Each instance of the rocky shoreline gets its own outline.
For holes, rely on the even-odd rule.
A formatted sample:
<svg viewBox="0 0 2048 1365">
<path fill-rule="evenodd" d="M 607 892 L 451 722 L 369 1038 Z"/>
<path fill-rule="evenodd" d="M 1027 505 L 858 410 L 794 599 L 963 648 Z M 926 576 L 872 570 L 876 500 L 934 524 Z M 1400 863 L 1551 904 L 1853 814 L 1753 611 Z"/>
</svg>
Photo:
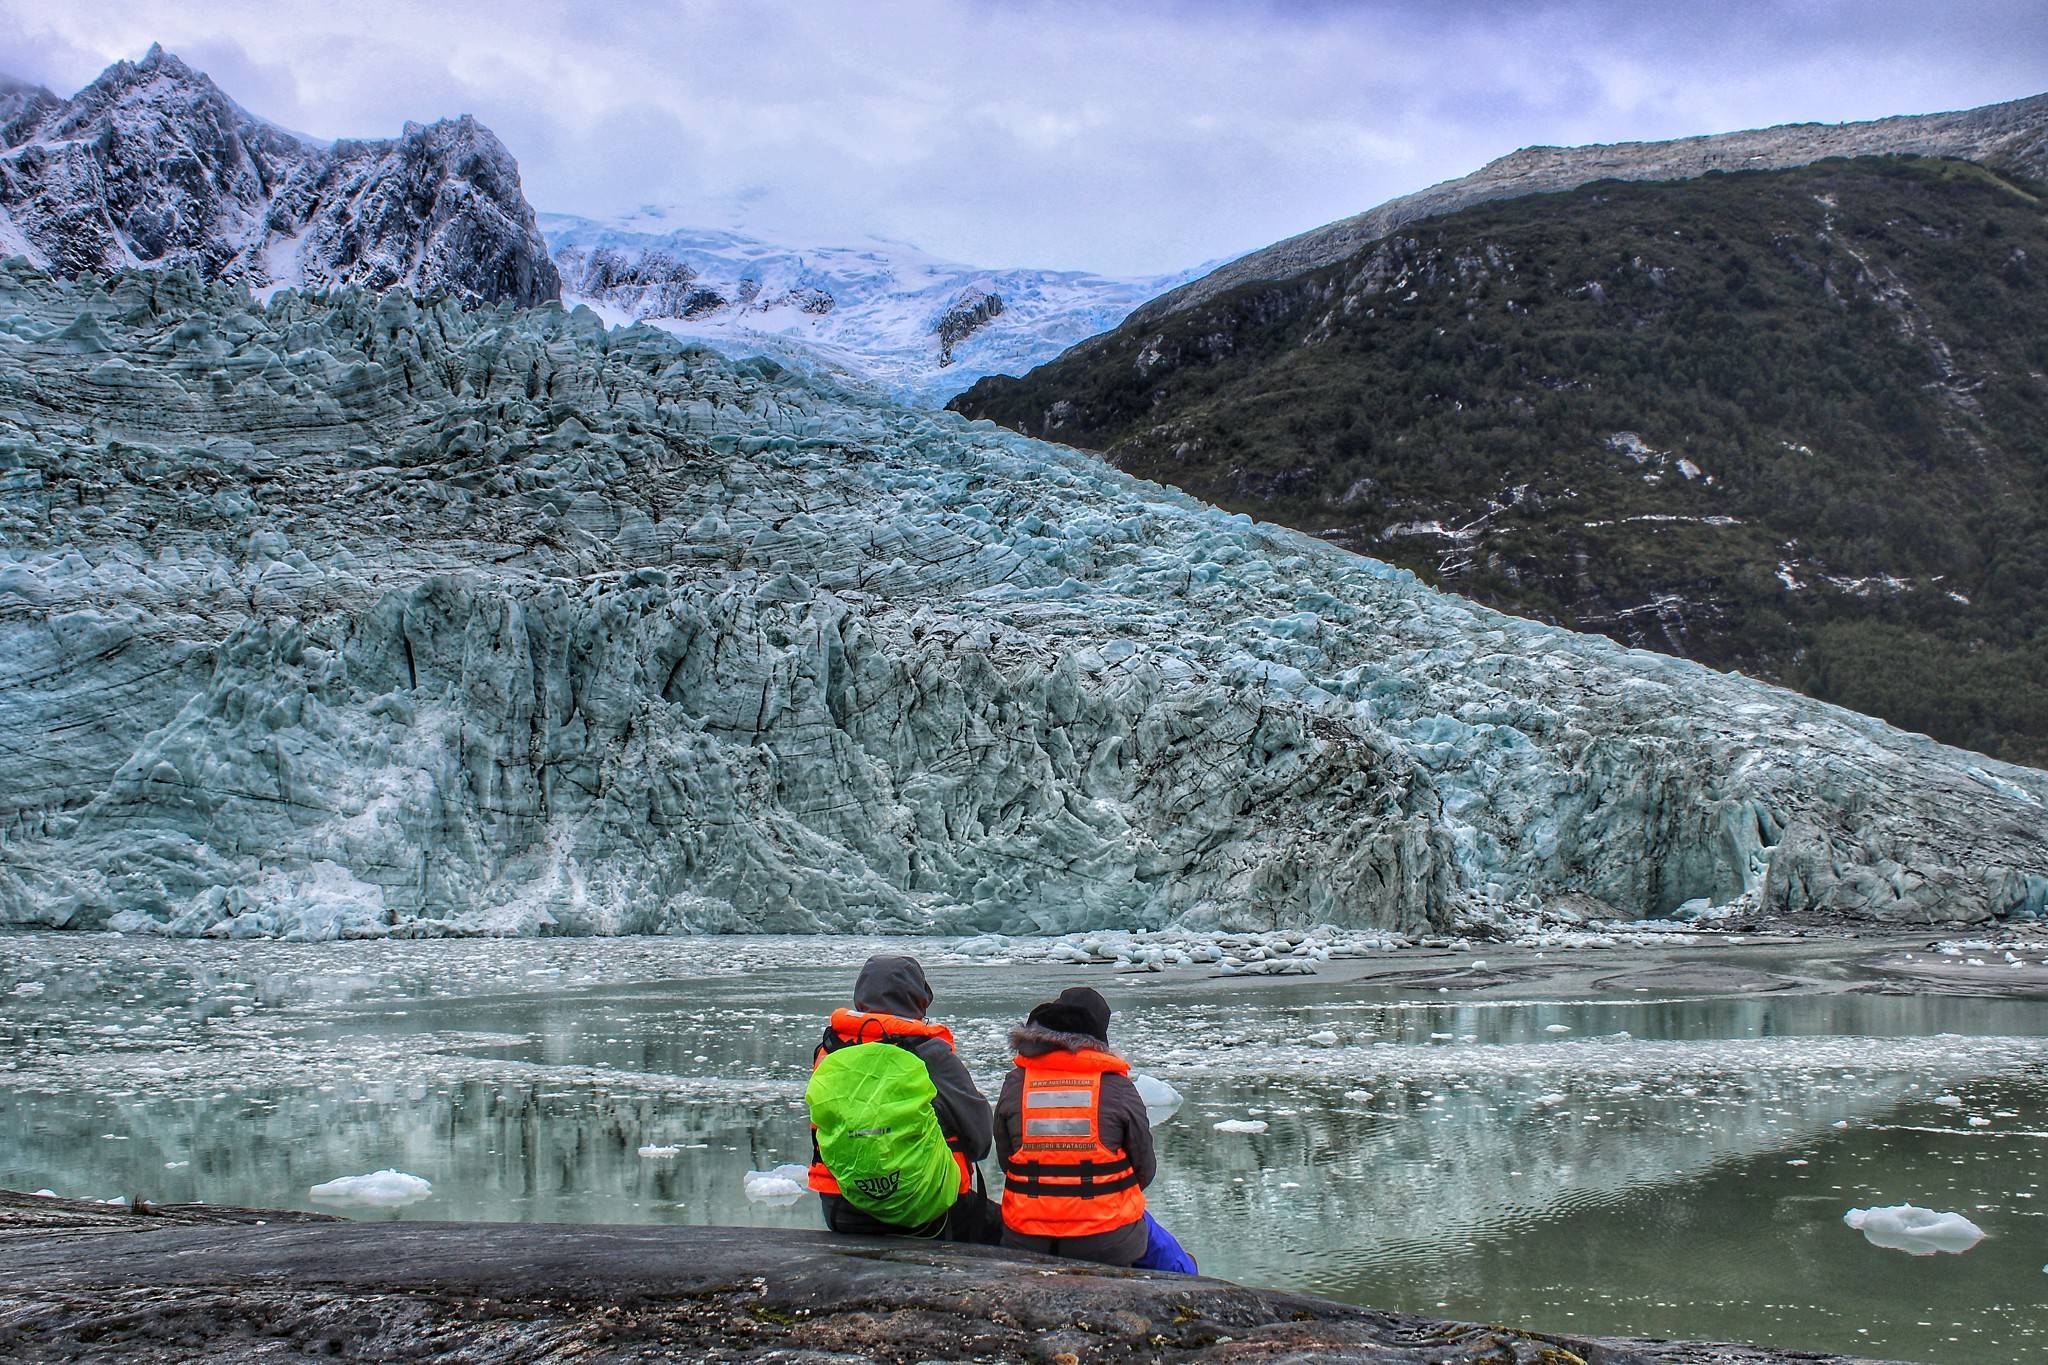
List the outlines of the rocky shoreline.
<svg viewBox="0 0 2048 1365">
<path fill-rule="evenodd" d="M 1731 1346 L 1568 1337 L 1395 1314 L 1219 1281 L 1109 1269 L 989 1249 L 750 1228 L 398 1222 L 360 1223 L 295 1212 L 180 1206 L 130 1208 L 0 1191 L 0 1355 L 12 1360 L 279 1361 L 334 1359 L 530 1362 L 665 1359 L 701 1361 L 1367 1361 L 1390 1365 L 1761 1365 L 1767 1362 L 1843 1362 L 1843 1357 Z"/>
</svg>

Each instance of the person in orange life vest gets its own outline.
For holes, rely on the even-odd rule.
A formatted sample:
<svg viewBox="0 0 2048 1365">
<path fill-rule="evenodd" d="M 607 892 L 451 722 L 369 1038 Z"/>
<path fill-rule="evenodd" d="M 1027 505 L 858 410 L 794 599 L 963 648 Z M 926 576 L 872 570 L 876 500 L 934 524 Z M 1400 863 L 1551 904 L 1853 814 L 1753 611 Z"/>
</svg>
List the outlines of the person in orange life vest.
<svg viewBox="0 0 2048 1365">
<path fill-rule="evenodd" d="M 912 956 L 879 954 L 869 958 L 858 975 L 853 992 L 853 1009 L 835 1010 L 812 1057 L 813 1068 L 830 1050 L 865 1042 L 888 1042 L 910 1051 L 924 1063 L 936 1090 L 933 1106 L 943 1134 L 961 1169 L 961 1194 L 948 1214 L 921 1228 L 904 1228 L 881 1222 L 841 1197 L 836 1181 L 821 1160 L 814 1138 L 809 1184 L 820 1195 L 825 1225 L 833 1232 L 854 1235 L 908 1235 L 994 1244 L 1000 1236 L 999 1214 L 983 1191 L 978 1163 L 990 1150 L 992 1124 L 989 1104 L 954 1051 L 950 1030 L 925 1020 L 933 995 L 920 963 Z"/>
<path fill-rule="evenodd" d="M 1156 1163 L 1147 1113 L 1124 1061 L 1108 1050 L 1109 1005 L 1097 991 L 1077 986 L 1036 1007 L 1010 1037 L 1018 1065 L 1007 1075 L 996 1109 L 996 1152 L 1007 1183 L 1002 1200 L 1002 1245 L 1112 1265 L 1132 1266 L 1147 1256 L 1149 1230 L 1143 1191 L 1154 1179 Z"/>
</svg>

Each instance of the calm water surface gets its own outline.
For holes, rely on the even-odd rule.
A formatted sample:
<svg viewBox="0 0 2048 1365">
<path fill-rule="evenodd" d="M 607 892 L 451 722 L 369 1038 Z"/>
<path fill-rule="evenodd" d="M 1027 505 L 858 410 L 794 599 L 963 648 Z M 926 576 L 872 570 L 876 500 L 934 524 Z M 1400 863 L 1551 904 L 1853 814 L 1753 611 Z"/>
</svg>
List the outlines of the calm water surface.
<svg viewBox="0 0 2048 1365">
<path fill-rule="evenodd" d="M 1080 976 L 1112 996 L 1117 1047 L 1187 1097 L 1158 1133 L 1163 1169 L 1151 1203 L 1214 1274 L 1394 1308 L 1567 1331 L 1729 1339 L 1934 1362 L 2048 1359 L 2048 1011 L 2038 1002 L 1860 995 L 1481 1002 L 1301 979 L 1253 984 L 962 963 L 933 966 L 937 1008 L 991 1095 L 1008 1061 L 1003 1035 L 1030 1004 Z M 354 1216 L 815 1225 L 814 1201 L 778 1208 L 745 1200 L 741 1175 L 808 1156 L 801 1088 L 810 1045 L 873 942 L 773 939 L 201 945 L 73 935 L 0 935 L 0 1186 L 71 1194 L 314 1208 L 311 1185 L 392 1166 L 432 1180 L 430 1200 Z M 1874 1247 L 1840 1221 L 1848 1207 L 1907 1202 L 1965 1213 L 1989 1235 L 1966 1255 L 1917 1258 Z M 1218 1134 L 1213 1123 L 1263 1118 L 1264 1134 Z M 647 1144 L 680 1147 L 671 1159 L 638 1156 Z"/>
</svg>

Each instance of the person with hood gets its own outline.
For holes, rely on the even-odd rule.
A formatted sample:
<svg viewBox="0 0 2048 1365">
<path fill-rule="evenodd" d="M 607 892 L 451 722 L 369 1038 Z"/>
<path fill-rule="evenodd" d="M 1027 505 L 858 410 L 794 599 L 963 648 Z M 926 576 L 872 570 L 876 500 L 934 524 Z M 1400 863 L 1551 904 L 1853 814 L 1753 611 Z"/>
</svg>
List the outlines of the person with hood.
<svg viewBox="0 0 2048 1365">
<path fill-rule="evenodd" d="M 996 1108 L 996 1151 L 1006 1181 L 1001 1205 L 1002 1245 L 1099 1263 L 1195 1273 L 1195 1262 L 1147 1212 L 1144 1190 L 1154 1180 L 1156 1164 L 1148 1114 L 1125 1061 L 1108 1049 L 1110 1008 L 1098 991 L 1077 986 L 1032 1009 L 1025 1023 L 1010 1033 L 1016 1066 L 1007 1076 Z"/>
<path fill-rule="evenodd" d="M 992 1129 L 990 1106 L 955 1051 L 950 1030 L 926 1019 L 933 993 L 920 963 L 912 956 L 879 954 L 866 961 L 855 983 L 852 1008 L 834 1010 L 812 1057 L 813 1074 L 806 1095 L 813 1119 L 813 1155 L 808 1184 L 820 1195 L 825 1225 L 833 1232 L 854 1235 L 904 1235 L 994 1244 L 1001 1234 L 998 1213 L 982 1189 L 978 1163 L 990 1150 Z"/>
</svg>

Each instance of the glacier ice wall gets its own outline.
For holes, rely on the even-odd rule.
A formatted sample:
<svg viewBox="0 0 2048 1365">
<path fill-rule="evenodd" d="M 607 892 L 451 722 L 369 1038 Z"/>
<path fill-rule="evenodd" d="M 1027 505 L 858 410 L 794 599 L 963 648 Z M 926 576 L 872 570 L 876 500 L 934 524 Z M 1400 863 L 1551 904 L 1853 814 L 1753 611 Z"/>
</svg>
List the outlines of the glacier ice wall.
<svg viewBox="0 0 2048 1365">
<path fill-rule="evenodd" d="M 182 271 L 66 281 L 13 262 L 0 279 L 0 923 L 251 936 L 722 930 L 1042 931 L 1111 926 L 1441 925 L 1475 902 L 1579 894 L 1635 915 L 1748 895 L 1776 915 L 1927 922 L 2039 913 L 2048 894 L 2044 774 L 1985 760 L 1749 680 L 1495 614 L 1419 586 L 1408 574 L 1128 478 L 1077 452 L 680 345 L 648 327 L 608 331 L 589 310 L 425 307 L 405 295 L 250 298 Z"/>
</svg>

